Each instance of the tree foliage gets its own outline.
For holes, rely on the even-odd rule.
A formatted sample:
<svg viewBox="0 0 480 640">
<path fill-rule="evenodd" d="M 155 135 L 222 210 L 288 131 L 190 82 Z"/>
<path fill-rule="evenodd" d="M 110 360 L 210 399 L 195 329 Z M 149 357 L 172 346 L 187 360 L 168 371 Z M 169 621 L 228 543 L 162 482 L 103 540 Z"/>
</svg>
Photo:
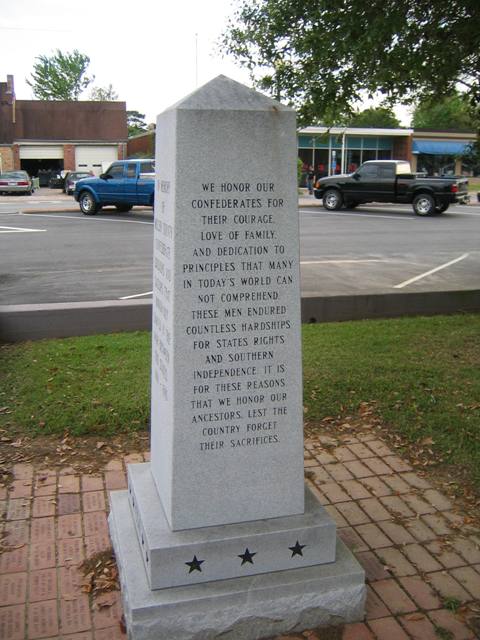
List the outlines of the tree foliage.
<svg viewBox="0 0 480 640">
<path fill-rule="evenodd" d="M 111 83 L 106 87 L 93 87 L 90 92 L 90 100 L 97 101 L 114 101 L 118 100 L 118 94 L 113 87 Z"/>
<path fill-rule="evenodd" d="M 145 119 L 145 115 L 135 110 L 127 110 L 127 119 L 128 135 L 132 136 L 147 132 L 148 128 Z"/>
<path fill-rule="evenodd" d="M 470 105 L 464 96 L 456 93 L 439 101 L 426 100 L 418 104 L 413 113 L 412 126 L 416 128 L 427 128 L 443 130 L 455 129 L 474 130 L 477 124 L 472 116 Z"/>
<path fill-rule="evenodd" d="M 39 55 L 36 59 L 30 79 L 26 79 L 27 84 L 32 87 L 35 97 L 41 100 L 59 100 L 76 101 L 84 89 L 93 81 L 94 77 L 86 77 L 86 71 L 91 59 L 77 50 L 65 53 L 57 49 L 53 56 Z"/>
<path fill-rule="evenodd" d="M 388 107 L 372 107 L 359 111 L 355 112 L 347 124 L 353 127 L 369 127 L 392 128 L 400 127 L 400 122 L 396 117 L 392 109 Z"/>
<path fill-rule="evenodd" d="M 450 95 L 460 83 L 478 114 L 480 95 L 480 2 L 472 0 L 348 0 L 308 2 L 304 0 L 238 0 L 239 4 L 222 37 L 221 48 L 250 70 L 256 85 L 295 106 L 304 122 L 314 122 L 319 118 L 335 120 L 338 115 L 351 110 L 353 104 L 367 95 L 379 93 L 390 101 L 414 102 L 421 98 Z"/>
</svg>

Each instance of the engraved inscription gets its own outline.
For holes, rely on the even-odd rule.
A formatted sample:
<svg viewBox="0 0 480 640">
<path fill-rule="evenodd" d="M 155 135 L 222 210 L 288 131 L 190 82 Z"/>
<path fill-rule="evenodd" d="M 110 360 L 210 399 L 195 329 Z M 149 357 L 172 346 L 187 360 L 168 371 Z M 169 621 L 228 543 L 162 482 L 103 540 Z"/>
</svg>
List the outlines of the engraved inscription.
<svg viewBox="0 0 480 640">
<path fill-rule="evenodd" d="M 183 314 L 181 339 L 192 355 L 188 382 L 190 391 L 187 400 L 192 447 L 202 454 L 276 445 L 286 437 L 284 425 L 288 417 L 288 365 L 284 354 L 291 335 L 292 325 L 289 303 L 293 289 L 298 287 L 298 262 L 296 256 L 288 254 L 286 239 L 282 235 L 281 215 L 285 215 L 286 201 L 281 186 L 273 180 L 225 181 L 201 181 L 188 199 L 191 218 L 191 249 L 175 267 Z M 167 400 L 172 383 L 172 312 L 174 277 L 173 243 L 175 232 L 171 216 L 170 185 L 162 181 L 158 189 L 160 201 L 155 220 L 153 339 L 153 373 L 163 399 Z"/>
</svg>

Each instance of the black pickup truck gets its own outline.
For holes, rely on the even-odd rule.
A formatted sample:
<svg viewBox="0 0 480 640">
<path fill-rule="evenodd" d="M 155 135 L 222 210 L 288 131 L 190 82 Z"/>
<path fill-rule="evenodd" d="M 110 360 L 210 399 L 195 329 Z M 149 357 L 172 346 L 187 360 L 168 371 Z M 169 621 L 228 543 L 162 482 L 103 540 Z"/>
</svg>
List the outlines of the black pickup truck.
<svg viewBox="0 0 480 640">
<path fill-rule="evenodd" d="M 344 205 L 350 209 L 360 204 L 370 202 L 411 203 L 415 213 L 420 216 L 427 216 L 443 213 L 453 203 L 468 202 L 468 182 L 467 178 L 449 177 L 421 177 L 412 173 L 409 162 L 395 160 L 366 161 L 355 173 L 338 175 L 322 178 L 316 182 L 314 190 L 315 198 L 323 200 L 323 206 L 328 210 L 338 210 Z"/>
</svg>

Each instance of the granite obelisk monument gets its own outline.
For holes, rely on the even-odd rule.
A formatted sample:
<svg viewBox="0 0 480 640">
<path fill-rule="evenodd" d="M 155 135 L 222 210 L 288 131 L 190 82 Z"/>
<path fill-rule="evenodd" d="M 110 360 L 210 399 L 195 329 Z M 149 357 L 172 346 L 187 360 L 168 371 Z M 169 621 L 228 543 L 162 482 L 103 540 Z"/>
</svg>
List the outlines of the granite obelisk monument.
<svg viewBox="0 0 480 640">
<path fill-rule="evenodd" d="M 229 638 L 251 640 L 318 625 L 361 619 L 365 594 L 363 570 L 337 537 L 334 522 L 305 487 L 303 476 L 303 447 L 298 214 L 295 111 L 225 77 L 219 76 L 160 115 L 157 122 L 153 297 L 151 463 L 129 465 L 129 491 L 113 493 L 110 526 L 121 577 L 126 622 L 131 639 Z"/>
</svg>

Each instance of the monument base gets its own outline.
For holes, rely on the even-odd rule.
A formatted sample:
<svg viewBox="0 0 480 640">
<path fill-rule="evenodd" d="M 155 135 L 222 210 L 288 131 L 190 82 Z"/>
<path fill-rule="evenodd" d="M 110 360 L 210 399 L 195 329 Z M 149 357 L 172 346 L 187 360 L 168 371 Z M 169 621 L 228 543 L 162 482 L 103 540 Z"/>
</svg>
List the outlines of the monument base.
<svg viewBox="0 0 480 640">
<path fill-rule="evenodd" d="M 150 463 L 128 464 L 128 487 L 130 504 L 136 526 L 148 582 L 151 589 L 168 588 L 247 576 L 334 562 L 336 551 L 336 524 L 309 489 L 305 487 L 305 514 L 176 531 L 172 531 L 165 517 L 160 499 L 151 472 Z M 189 561 L 196 557 L 200 562 L 196 570 L 189 570 Z"/>
<path fill-rule="evenodd" d="M 302 631 L 307 628 L 340 624 L 363 619 L 365 595 L 364 571 L 344 544 L 338 538 L 335 562 L 314 566 L 185 586 L 151 590 L 148 583 L 127 491 L 117 491 L 111 494 L 110 530 L 120 574 L 126 626 L 131 640 L 157 640 L 162 637 L 171 640 L 209 640 L 220 636 L 225 640 L 257 640 L 282 633 Z"/>
</svg>

